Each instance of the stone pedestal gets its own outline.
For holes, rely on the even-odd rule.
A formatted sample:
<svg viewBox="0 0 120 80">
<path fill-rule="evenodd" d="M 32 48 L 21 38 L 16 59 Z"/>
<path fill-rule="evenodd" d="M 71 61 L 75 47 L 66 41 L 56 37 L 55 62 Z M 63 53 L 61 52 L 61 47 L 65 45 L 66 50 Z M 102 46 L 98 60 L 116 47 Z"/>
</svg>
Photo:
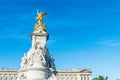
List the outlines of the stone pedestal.
<svg viewBox="0 0 120 80">
<path fill-rule="evenodd" d="M 50 55 L 48 50 L 46 46 L 46 42 L 48 39 L 48 34 L 40 28 L 36 31 L 34 31 L 31 35 L 32 42 L 32 46 L 26 55 L 25 53 L 24 56 L 22 59 L 21 65 L 21 69 L 19 70 L 18 79 L 19 80 L 48 80 L 51 76 L 55 74 L 54 72 L 56 71 L 54 62 L 54 58 Z"/>
<path fill-rule="evenodd" d="M 27 79 L 30 80 L 42 80 L 40 79 L 44 80 L 43 79 L 47 80 L 49 77 L 48 73 L 49 75 L 49 70 L 45 69 L 43 69 L 37 68 L 39 69 L 36 68 L 32 69 L 34 68 L 30 69 L 27 71 Z"/>
</svg>

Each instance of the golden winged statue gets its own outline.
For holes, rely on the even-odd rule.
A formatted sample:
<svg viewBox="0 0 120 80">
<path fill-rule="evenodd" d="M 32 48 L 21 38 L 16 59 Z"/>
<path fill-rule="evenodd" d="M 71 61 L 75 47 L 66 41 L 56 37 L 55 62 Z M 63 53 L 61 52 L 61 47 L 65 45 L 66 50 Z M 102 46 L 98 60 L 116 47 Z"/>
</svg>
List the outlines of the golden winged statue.
<svg viewBox="0 0 120 80">
<path fill-rule="evenodd" d="M 39 22 L 36 24 L 35 25 L 34 31 L 37 31 L 39 27 L 40 28 L 42 29 L 46 32 L 45 24 L 43 24 L 43 21 L 44 17 L 48 14 L 46 13 L 38 12 L 38 11 L 37 9 L 37 13 L 38 17 L 37 15 L 36 20 Z"/>
</svg>

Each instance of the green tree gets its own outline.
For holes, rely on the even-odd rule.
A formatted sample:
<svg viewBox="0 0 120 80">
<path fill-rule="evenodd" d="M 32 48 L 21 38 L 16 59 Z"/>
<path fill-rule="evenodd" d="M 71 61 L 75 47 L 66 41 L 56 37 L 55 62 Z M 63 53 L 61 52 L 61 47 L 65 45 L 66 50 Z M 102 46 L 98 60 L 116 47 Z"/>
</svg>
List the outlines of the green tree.
<svg viewBox="0 0 120 80">
<path fill-rule="evenodd" d="M 120 78 L 118 79 L 115 80 L 120 80 Z"/>
<path fill-rule="evenodd" d="M 105 77 L 102 76 L 98 76 L 100 77 L 93 78 L 93 80 L 108 80 L 108 77 L 103 78 Z"/>
</svg>

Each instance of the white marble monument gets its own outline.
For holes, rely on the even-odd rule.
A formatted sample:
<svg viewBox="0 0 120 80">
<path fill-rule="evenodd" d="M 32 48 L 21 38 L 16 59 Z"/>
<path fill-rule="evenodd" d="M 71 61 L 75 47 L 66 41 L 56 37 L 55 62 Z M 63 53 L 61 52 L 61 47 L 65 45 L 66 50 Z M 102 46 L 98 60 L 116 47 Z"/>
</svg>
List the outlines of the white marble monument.
<svg viewBox="0 0 120 80">
<path fill-rule="evenodd" d="M 54 59 L 50 54 L 46 46 L 46 42 L 48 39 L 48 34 L 45 27 L 45 24 L 43 24 L 43 20 L 44 16 L 48 13 L 42 13 L 37 11 L 38 17 L 37 15 L 36 19 L 38 22 L 35 26 L 33 33 L 31 33 L 32 45 L 32 46 L 26 55 L 25 53 L 23 59 L 22 57 L 21 67 L 19 71 L 17 80 L 48 80 L 53 76 L 55 76 L 56 72 L 55 64 L 54 63 Z"/>
</svg>

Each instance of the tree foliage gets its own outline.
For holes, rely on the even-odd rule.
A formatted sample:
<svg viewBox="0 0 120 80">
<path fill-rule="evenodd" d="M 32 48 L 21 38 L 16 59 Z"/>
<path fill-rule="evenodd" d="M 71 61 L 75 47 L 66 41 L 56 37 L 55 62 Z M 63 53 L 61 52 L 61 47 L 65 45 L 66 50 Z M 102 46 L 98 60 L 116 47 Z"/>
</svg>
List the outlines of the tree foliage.
<svg viewBox="0 0 120 80">
<path fill-rule="evenodd" d="M 94 80 L 108 80 L 108 77 L 103 78 L 105 77 L 102 76 L 100 76 L 93 79 Z"/>
</svg>

